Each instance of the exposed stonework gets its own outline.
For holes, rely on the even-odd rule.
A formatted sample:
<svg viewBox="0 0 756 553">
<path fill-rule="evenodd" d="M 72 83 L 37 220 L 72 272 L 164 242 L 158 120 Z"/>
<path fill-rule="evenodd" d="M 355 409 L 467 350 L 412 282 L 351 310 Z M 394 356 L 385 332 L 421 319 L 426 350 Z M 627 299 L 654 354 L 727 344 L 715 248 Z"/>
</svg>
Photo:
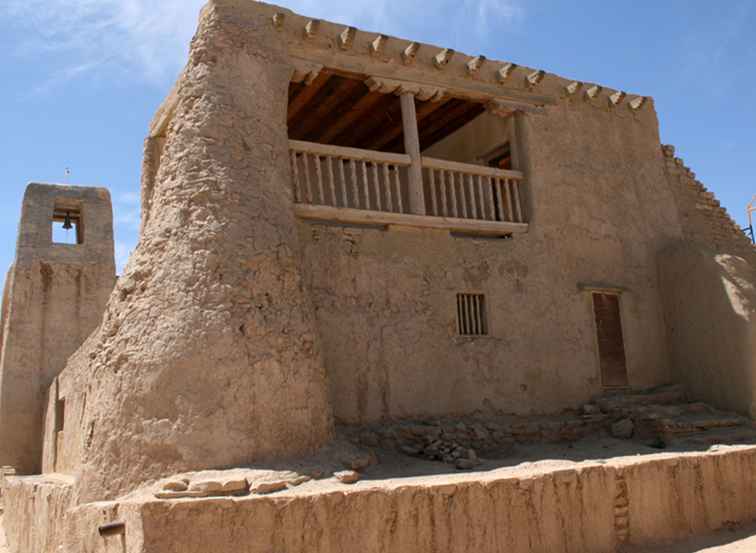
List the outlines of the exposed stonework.
<svg viewBox="0 0 756 553">
<path fill-rule="evenodd" d="M 664 154 L 666 170 L 671 189 L 674 193 L 685 239 L 700 244 L 718 253 L 726 253 L 747 258 L 751 264 L 756 265 L 756 248 L 740 227 L 731 217 L 712 193 L 697 179 L 695 174 L 680 157 L 675 157 L 675 147 L 666 144 L 662 149 Z"/>
<path fill-rule="evenodd" d="M 42 469 L 43 421 L 47 405 L 44 399 L 58 374 L 63 370 L 68 359 L 100 322 L 106 301 L 113 288 L 115 276 L 111 202 L 108 191 L 104 189 L 32 183 L 28 186 L 24 197 L 15 260 L 6 280 L 3 299 L 0 353 L 0 465 L 12 465 L 21 473 L 32 474 Z M 56 211 L 80 213 L 81 244 L 53 244 L 53 218 Z M 49 450 L 45 454 L 44 470 L 54 471 L 55 453 Z"/>
</svg>

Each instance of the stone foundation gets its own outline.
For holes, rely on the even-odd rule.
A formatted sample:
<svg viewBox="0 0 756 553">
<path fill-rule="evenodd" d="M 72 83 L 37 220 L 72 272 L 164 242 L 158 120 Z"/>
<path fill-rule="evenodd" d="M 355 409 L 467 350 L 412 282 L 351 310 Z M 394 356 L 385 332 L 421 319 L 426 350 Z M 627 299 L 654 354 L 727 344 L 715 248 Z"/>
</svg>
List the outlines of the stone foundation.
<svg viewBox="0 0 756 553">
<path fill-rule="evenodd" d="M 607 553 L 625 544 L 644 545 L 685 538 L 756 518 L 756 483 L 751 476 L 756 468 L 756 447 L 723 447 L 705 453 L 663 454 L 547 466 L 534 465 L 477 473 L 362 481 L 350 487 L 331 479 L 312 482 L 273 494 L 201 499 L 158 500 L 144 495 L 126 500 L 83 505 L 66 513 L 70 488 L 63 480 L 11 477 L 6 484 L 6 525 L 13 552 L 57 553 L 59 545 L 68 553 L 103 553 L 117 549 L 126 553 L 219 553 L 239 551 L 269 553 L 360 551 L 370 553 L 393 551 L 432 552 L 523 552 Z M 36 530 L 33 544 L 22 531 Z"/>
</svg>

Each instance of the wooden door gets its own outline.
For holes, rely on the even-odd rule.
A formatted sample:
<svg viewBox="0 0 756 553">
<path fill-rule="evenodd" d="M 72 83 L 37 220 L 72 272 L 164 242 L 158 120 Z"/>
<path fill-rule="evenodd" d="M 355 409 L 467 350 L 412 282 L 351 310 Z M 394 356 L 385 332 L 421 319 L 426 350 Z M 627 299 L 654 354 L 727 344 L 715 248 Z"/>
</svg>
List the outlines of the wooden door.
<svg viewBox="0 0 756 553">
<path fill-rule="evenodd" d="M 593 296 L 593 302 L 602 384 L 606 387 L 628 386 L 628 378 L 621 320 L 619 295 L 595 292 Z"/>
</svg>

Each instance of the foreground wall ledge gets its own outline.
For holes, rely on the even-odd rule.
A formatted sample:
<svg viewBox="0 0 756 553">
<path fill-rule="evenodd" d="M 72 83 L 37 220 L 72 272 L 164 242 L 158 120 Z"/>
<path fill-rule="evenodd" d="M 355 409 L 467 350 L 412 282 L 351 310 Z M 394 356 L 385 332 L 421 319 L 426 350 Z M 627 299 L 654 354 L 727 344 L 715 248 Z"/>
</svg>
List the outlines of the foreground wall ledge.
<svg viewBox="0 0 756 553">
<path fill-rule="evenodd" d="M 556 551 L 567 553 L 606 553 L 626 544 L 643 546 L 705 534 L 731 524 L 756 520 L 756 481 L 751 477 L 756 467 L 756 446 L 716 446 L 705 452 L 667 453 L 572 462 L 556 461 L 549 465 L 527 464 L 484 472 L 367 480 L 349 486 L 330 479 L 310 482 L 274 494 L 219 498 L 155 500 L 147 487 L 122 500 L 72 506 L 71 498 L 59 484 L 32 477 L 11 477 L 4 484 L 8 538 L 42 553 L 55 553 L 61 544 L 68 552 L 106 553 L 116 539 L 124 553 L 150 552 L 169 553 L 232 553 L 243 543 L 246 552 L 329 553 L 336 551 L 361 551 L 365 553 L 384 553 L 388 551 L 444 552 L 516 553 Z M 65 522 L 58 518 L 53 527 L 37 524 L 50 512 L 65 513 Z M 101 528 L 117 523 L 125 536 L 103 537 Z"/>
</svg>

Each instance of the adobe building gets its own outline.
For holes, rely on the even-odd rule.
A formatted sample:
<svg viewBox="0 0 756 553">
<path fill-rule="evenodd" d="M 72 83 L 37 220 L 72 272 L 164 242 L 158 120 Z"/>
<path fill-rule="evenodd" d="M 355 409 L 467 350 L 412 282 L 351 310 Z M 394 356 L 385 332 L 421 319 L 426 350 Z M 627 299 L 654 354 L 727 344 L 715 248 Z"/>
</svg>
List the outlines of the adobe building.
<svg viewBox="0 0 756 553">
<path fill-rule="evenodd" d="M 306 459 L 331 455 L 345 431 L 357 448 L 387 448 L 405 436 L 433 436 L 424 446 L 397 444 L 410 457 L 437 447 L 460 468 L 476 467 L 476 453 L 456 454 L 507 441 L 588 436 L 610 425 L 614 434 L 641 437 L 643 427 L 672 431 L 730 426 L 748 440 L 756 407 L 755 369 L 756 250 L 671 147 L 662 145 L 652 98 L 559 77 L 541 70 L 311 19 L 282 8 L 248 0 L 211 0 L 203 10 L 186 68 L 150 126 L 143 164 L 140 243 L 105 303 L 113 281 L 110 219 L 100 218 L 97 293 L 72 347 L 52 348 L 63 362 L 8 365 L 17 277 L 6 292 L 0 433 L 15 436 L 13 416 L 23 412 L 28 433 L 0 442 L 0 460 L 11 467 L 3 483 L 4 521 L 12 551 L 142 552 L 528 551 L 602 552 L 700 533 L 756 517 L 756 447 L 738 447 L 534 469 L 526 475 L 495 470 L 426 480 L 410 472 L 347 485 L 360 475 L 300 470 Z M 62 324 L 15 331 L 25 355 L 58 338 Z M 32 372 L 45 376 L 17 386 L 12 375 Z M 62 291 L 60 312 L 71 313 L 73 295 Z M 38 224 L 47 229 L 53 210 L 47 203 Z M 42 260 L 45 244 L 35 242 L 29 256 Z M 372 450 L 368 462 L 349 462 L 360 473 L 376 459 Z M 34 295 L 29 306 L 40 310 L 47 302 Z"/>
</svg>

